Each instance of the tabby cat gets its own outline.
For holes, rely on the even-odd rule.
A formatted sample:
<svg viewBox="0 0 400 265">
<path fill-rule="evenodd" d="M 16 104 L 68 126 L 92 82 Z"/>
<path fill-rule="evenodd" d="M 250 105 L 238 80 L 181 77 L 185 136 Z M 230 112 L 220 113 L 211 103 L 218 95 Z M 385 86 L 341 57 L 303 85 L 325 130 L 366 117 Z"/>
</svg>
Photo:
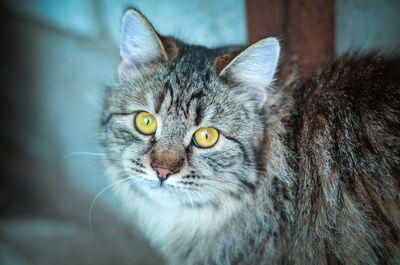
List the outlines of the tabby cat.
<svg viewBox="0 0 400 265">
<path fill-rule="evenodd" d="M 106 91 L 100 137 L 107 155 L 107 167 L 129 211 L 134 213 L 133 222 L 142 229 L 153 245 L 164 257 L 168 264 L 400 264 L 400 60 L 389 60 L 374 56 L 343 57 L 325 66 L 308 82 L 299 85 L 295 71 L 280 58 L 280 44 L 275 38 L 265 38 L 245 49 L 225 47 L 213 49 L 185 44 L 176 39 L 159 35 L 144 16 L 136 10 L 130 8 L 123 17 L 120 51 L 119 83 Z"/>
</svg>

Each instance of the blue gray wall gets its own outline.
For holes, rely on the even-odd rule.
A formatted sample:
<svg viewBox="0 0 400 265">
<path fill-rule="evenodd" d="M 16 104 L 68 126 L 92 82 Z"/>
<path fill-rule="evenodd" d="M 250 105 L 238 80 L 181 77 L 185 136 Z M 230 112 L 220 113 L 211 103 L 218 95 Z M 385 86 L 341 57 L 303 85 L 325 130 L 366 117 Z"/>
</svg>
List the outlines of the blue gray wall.
<svg viewBox="0 0 400 265">
<path fill-rule="evenodd" d="M 340 55 L 348 51 L 363 51 L 378 50 L 382 52 L 389 53 L 400 46 L 400 0 L 336 0 L 336 53 Z"/>
</svg>

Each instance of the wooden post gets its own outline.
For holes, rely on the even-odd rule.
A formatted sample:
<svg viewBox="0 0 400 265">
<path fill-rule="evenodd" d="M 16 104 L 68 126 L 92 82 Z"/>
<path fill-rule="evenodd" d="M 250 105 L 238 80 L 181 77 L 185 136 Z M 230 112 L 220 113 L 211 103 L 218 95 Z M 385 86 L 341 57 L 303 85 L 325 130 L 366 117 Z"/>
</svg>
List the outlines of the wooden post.
<svg viewBox="0 0 400 265">
<path fill-rule="evenodd" d="M 334 35 L 335 31 L 334 16 L 334 0 L 246 0 L 247 12 L 248 34 L 250 43 L 265 37 L 273 35 L 280 37 L 283 46 L 289 56 L 296 59 L 300 68 L 300 74 L 303 80 L 308 79 L 322 63 L 334 56 L 335 40 Z"/>
</svg>

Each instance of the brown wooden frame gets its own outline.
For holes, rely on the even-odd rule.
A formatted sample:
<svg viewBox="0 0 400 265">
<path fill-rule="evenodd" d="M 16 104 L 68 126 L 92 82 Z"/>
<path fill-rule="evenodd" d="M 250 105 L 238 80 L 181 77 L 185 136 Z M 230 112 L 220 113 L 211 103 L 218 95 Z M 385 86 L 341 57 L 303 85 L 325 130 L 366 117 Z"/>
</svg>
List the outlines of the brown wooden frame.
<svg viewBox="0 0 400 265">
<path fill-rule="evenodd" d="M 273 35 L 279 37 L 286 53 L 290 56 L 296 59 L 300 67 L 300 73 L 303 80 L 309 78 L 321 64 L 334 56 L 335 43 L 334 4 L 334 0 L 246 0 L 248 31 L 248 36 L 250 44 L 262 38 Z"/>
</svg>

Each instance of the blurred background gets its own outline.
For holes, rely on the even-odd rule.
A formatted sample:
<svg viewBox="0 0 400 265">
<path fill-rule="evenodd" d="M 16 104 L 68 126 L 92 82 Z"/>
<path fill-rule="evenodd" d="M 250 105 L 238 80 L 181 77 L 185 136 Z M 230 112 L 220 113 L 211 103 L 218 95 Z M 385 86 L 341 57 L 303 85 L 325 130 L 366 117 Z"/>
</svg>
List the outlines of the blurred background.
<svg viewBox="0 0 400 265">
<path fill-rule="evenodd" d="M 349 51 L 366 52 L 378 50 L 386 53 L 398 49 L 400 42 L 400 0 L 300 0 L 296 1 L 272 0 L 193 0 L 189 1 L 167 0 L 163 1 L 151 0 L 2 0 L 0 4 L 0 24 L 2 36 L 0 44 L 1 64 L 0 116 L 1 120 L 0 141 L 1 184 L 0 189 L 0 264 L 163 264 L 156 251 L 151 248 L 139 232 L 129 226 L 129 220 L 120 216 L 119 202 L 110 189 L 104 190 L 110 184 L 105 175 L 102 163 L 102 151 L 98 144 L 97 135 L 105 87 L 115 83 L 119 55 L 118 46 L 121 15 L 127 7 L 135 7 L 142 11 L 161 34 L 174 36 L 189 43 L 212 47 L 231 44 L 243 45 L 271 35 L 279 37 L 287 55 L 296 59 L 300 66 L 301 77 L 306 80 L 321 63 Z M 89 208 L 96 197 L 92 213 L 92 234 L 88 225 Z"/>
</svg>

